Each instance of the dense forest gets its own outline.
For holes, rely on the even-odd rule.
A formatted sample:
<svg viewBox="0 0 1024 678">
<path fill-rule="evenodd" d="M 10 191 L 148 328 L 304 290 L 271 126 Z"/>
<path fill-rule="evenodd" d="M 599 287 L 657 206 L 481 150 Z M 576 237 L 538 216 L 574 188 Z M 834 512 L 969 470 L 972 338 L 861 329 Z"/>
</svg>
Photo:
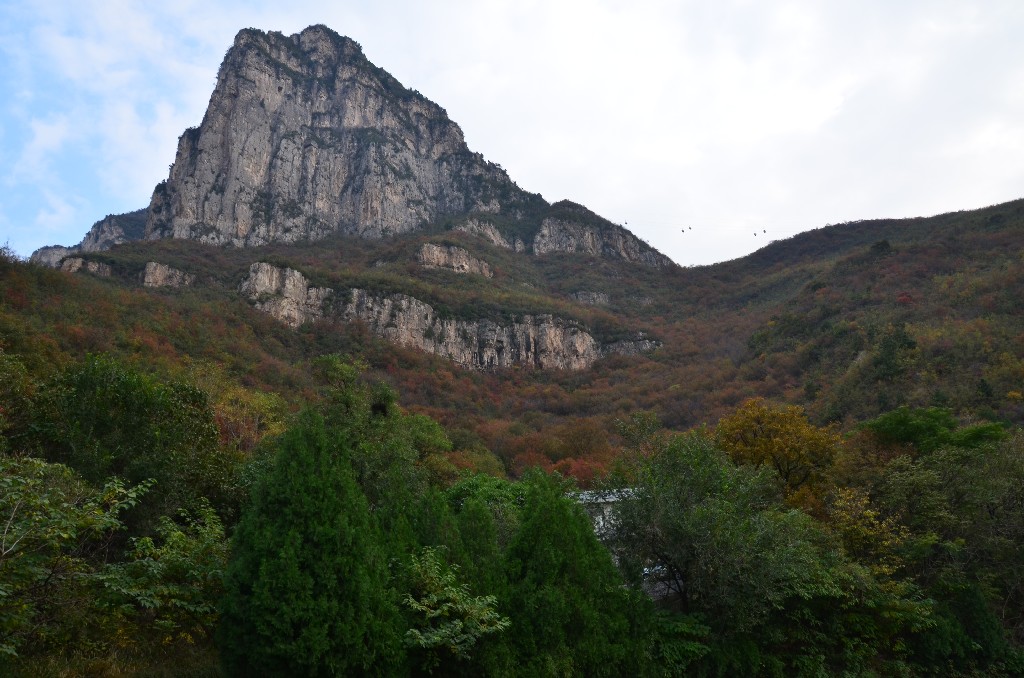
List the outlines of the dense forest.
<svg viewBox="0 0 1024 678">
<path fill-rule="evenodd" d="M 0 271 L 0 669 L 10 675 L 966 675 L 1024 674 L 1024 327 L 1019 306 L 1024 207 L 1020 202 L 929 219 L 839 225 L 771 245 L 748 258 L 710 267 L 663 271 L 576 255 L 525 258 L 439 224 L 425 233 L 375 242 L 341 238 L 320 243 L 235 250 L 177 241 L 138 242 L 86 257 L 111 266 L 110 277 L 41 268 L 2 252 Z M 379 340 L 358 324 L 320 321 L 293 330 L 253 308 L 234 291 L 254 257 L 296 268 L 321 285 L 402 291 L 458 317 L 547 312 L 577 321 L 607 342 L 641 331 L 662 343 L 652 354 L 605 357 L 586 371 L 474 371 Z M 427 240 L 464 246 L 492 264 L 493 280 L 417 267 L 412 254 Z M 202 283 L 186 289 L 142 289 L 138 274 L 153 259 L 192 273 Z M 615 512 L 594 531 L 593 502 L 611 501 Z M 606 294 L 607 304 L 583 305 L 572 295 L 581 289 Z"/>
</svg>

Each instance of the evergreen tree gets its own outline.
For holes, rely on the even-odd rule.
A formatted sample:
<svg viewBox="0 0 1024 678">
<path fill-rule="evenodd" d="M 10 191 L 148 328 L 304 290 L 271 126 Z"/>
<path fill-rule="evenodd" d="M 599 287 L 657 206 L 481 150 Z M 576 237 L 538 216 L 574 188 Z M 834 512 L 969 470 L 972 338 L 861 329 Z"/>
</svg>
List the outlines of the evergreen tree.
<svg viewBox="0 0 1024 678">
<path fill-rule="evenodd" d="M 508 632 L 518 659 L 517 675 L 553 675 L 618 676 L 638 673 L 646 656 L 645 620 L 651 609 L 649 600 L 626 589 L 608 552 L 595 536 L 590 519 L 574 500 L 566 496 L 567 487 L 556 478 L 537 473 L 525 480 L 528 488 L 520 529 L 506 553 L 506 566 L 510 592 L 509 609 L 512 625 Z"/>
<path fill-rule="evenodd" d="M 228 675 L 300 675 L 304 676 L 394 674 L 400 663 L 401 644 L 395 601 L 389 599 L 385 566 L 380 556 L 379 535 L 349 464 L 347 450 L 328 439 L 321 416 L 304 413 L 297 426 L 282 436 L 274 466 L 258 487 L 235 533 L 232 558 L 227 571 L 221 629 L 221 651 Z"/>
</svg>

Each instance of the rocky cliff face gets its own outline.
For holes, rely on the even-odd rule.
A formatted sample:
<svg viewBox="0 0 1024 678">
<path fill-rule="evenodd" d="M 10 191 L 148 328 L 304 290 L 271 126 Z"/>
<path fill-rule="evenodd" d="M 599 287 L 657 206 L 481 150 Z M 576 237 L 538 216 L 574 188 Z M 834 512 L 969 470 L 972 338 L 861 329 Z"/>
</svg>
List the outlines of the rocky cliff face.
<svg viewBox="0 0 1024 678">
<path fill-rule="evenodd" d="M 196 279 L 194 275 L 182 271 L 166 265 L 156 262 L 147 262 L 143 274 L 143 287 L 171 287 L 176 288 L 190 286 L 194 283 Z"/>
<path fill-rule="evenodd" d="M 217 244 L 248 245 L 316 239 L 338 231 L 373 238 L 411 231 L 443 215 L 476 212 L 515 212 L 541 200 L 517 188 L 502 169 L 468 150 L 461 130 L 440 107 L 405 87 L 365 58 L 357 43 L 319 25 L 291 36 L 248 29 L 239 33 L 223 64 L 203 123 L 182 135 L 169 179 L 154 192 L 147 225 L 147 238 L 189 238 Z"/>
<path fill-rule="evenodd" d="M 608 306 L 610 303 L 610 298 L 607 293 L 584 290 L 581 290 L 570 294 L 571 299 L 583 304 L 593 306 Z"/>
<path fill-rule="evenodd" d="M 626 229 L 602 218 L 581 205 L 566 200 L 552 205 L 549 215 L 544 218 L 533 240 L 532 253 L 539 255 L 556 252 L 565 253 L 578 253 L 627 261 L 657 267 L 665 267 L 674 265 L 672 261 L 649 246 Z"/>
<path fill-rule="evenodd" d="M 94 224 L 80 243 L 72 247 L 48 246 L 35 251 L 30 258 L 30 262 L 55 268 L 60 267 L 63 259 L 75 254 L 106 250 L 115 245 L 141 239 L 145 233 L 146 209 L 127 213 L 108 216 Z"/>
<path fill-rule="evenodd" d="M 465 249 L 454 246 L 449 246 L 426 243 L 420 249 L 417 254 L 417 261 L 426 268 L 434 268 L 451 270 L 457 273 L 468 273 L 480 275 L 489 278 L 493 277 L 493 273 L 488 263 L 473 256 Z"/>
<path fill-rule="evenodd" d="M 351 289 L 342 293 L 326 288 L 314 288 L 300 272 L 260 262 L 254 263 L 239 289 L 261 310 L 295 328 L 307 321 L 330 317 L 346 322 L 362 322 L 376 335 L 393 343 L 443 356 L 464 367 L 482 369 L 528 366 L 544 369 L 584 370 L 601 357 L 610 353 L 635 354 L 655 349 L 660 344 L 641 336 L 635 341 L 619 341 L 604 347 L 579 324 L 549 315 L 524 315 L 502 324 L 487 320 L 465 320 L 439 317 L 429 304 L 404 294 L 379 294 L 360 289 Z"/>
<path fill-rule="evenodd" d="M 482 237 L 493 245 L 518 252 L 525 252 L 528 248 L 520 238 L 512 238 L 511 242 L 504 237 L 494 224 L 481 220 L 475 218 L 471 218 L 454 226 L 454 230 L 465 232 Z"/>
<path fill-rule="evenodd" d="M 468 149 L 461 130 L 441 108 L 368 61 L 357 43 L 322 26 L 312 26 L 292 36 L 246 28 L 238 33 L 223 62 L 202 124 L 183 133 L 167 180 L 155 187 L 148 210 L 109 218 L 96 224 L 80 245 L 68 249 L 45 248 L 32 256 L 35 261 L 56 266 L 62 257 L 144 237 L 192 239 L 213 244 L 244 246 L 317 240 L 337 232 L 374 239 L 417 230 L 427 224 L 453 219 L 459 227 L 513 251 L 582 253 L 657 266 L 671 262 L 624 229 L 568 202 L 550 205 L 538 195 L 522 191 L 501 168 Z"/>
<path fill-rule="evenodd" d="M 438 318 L 430 305 L 403 294 L 378 295 L 354 288 L 338 306 L 342 320 L 363 322 L 376 334 L 390 342 L 443 356 L 464 367 L 479 369 L 504 368 L 515 366 L 530 366 L 543 369 L 561 369 L 576 370 L 588 368 L 602 355 L 601 346 L 590 334 L 576 324 L 548 315 L 526 315 L 506 324 L 499 324 L 489 320 L 471 321 Z"/>
<path fill-rule="evenodd" d="M 82 271 L 88 272 L 101 277 L 111 277 L 112 273 L 112 268 L 107 264 L 101 262 L 89 261 L 79 257 L 66 257 L 60 261 L 59 268 L 66 272 L 74 273 Z"/>
<path fill-rule="evenodd" d="M 294 328 L 323 317 L 324 303 L 334 292 L 328 288 L 311 287 L 305 277 L 299 272 L 289 268 L 280 268 L 266 263 L 258 262 L 251 265 L 248 277 L 241 284 L 240 291 L 255 303 L 255 307 Z"/>
</svg>

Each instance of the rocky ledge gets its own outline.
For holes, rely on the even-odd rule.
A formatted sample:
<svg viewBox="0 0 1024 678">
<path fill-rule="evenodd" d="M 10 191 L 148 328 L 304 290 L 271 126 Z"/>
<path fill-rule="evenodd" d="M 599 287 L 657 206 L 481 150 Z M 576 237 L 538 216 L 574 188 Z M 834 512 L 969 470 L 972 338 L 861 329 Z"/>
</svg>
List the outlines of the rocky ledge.
<svg viewBox="0 0 1024 678">
<path fill-rule="evenodd" d="M 155 287 L 170 287 L 174 288 L 191 286 L 196 280 L 195 276 L 185 272 L 157 262 L 147 262 L 145 268 L 143 275 L 143 286 L 152 288 Z"/>
<path fill-rule="evenodd" d="M 74 273 L 82 271 L 91 273 L 101 277 L 110 277 L 112 274 L 112 269 L 108 264 L 88 260 L 78 257 L 67 257 L 60 261 L 59 268 L 64 271 Z"/>
<path fill-rule="evenodd" d="M 417 260 L 424 268 L 445 269 L 460 273 L 467 273 L 481 275 L 488 278 L 494 277 L 489 263 L 472 256 L 467 250 L 456 246 L 439 245 L 431 243 L 425 243 L 417 253 Z"/>
<path fill-rule="evenodd" d="M 432 306 L 411 296 L 398 293 L 377 293 L 357 288 L 341 291 L 312 286 L 300 271 L 259 262 L 253 264 L 240 289 L 260 310 L 293 327 L 321 318 L 363 323 L 376 335 L 392 343 L 445 357 L 466 368 L 485 369 L 527 366 L 542 369 L 581 370 L 589 367 L 602 356 L 614 353 L 632 355 L 656 349 L 659 344 L 641 336 L 635 341 L 620 341 L 603 346 L 578 323 L 545 314 L 519 316 L 502 323 L 486 320 L 467 320 L 439 317 Z"/>
</svg>

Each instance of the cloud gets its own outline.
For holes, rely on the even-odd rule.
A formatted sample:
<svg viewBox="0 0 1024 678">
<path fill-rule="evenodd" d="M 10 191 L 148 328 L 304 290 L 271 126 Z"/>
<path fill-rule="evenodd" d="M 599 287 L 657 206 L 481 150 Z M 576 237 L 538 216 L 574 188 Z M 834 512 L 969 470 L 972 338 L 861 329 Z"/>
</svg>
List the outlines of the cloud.
<svg viewBox="0 0 1024 678">
<path fill-rule="evenodd" d="M 19 157 L 9 171 L 7 181 L 12 183 L 35 182 L 45 182 L 52 179 L 52 158 L 62 151 L 74 134 L 70 116 L 64 115 L 57 115 L 47 119 L 31 119 L 28 124 L 30 138 L 22 147 Z"/>
<path fill-rule="evenodd" d="M 69 200 L 53 191 L 45 190 L 43 194 L 45 203 L 39 210 L 32 222 L 33 227 L 44 234 L 52 234 L 61 232 L 69 226 L 77 223 L 80 218 L 79 209 Z"/>
</svg>

